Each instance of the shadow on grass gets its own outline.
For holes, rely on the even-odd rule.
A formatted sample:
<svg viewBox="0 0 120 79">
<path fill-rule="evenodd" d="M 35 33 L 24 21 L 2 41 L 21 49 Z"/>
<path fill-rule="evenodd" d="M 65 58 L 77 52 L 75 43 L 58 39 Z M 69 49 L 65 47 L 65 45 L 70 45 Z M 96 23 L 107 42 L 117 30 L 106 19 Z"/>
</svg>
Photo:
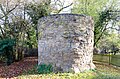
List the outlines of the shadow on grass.
<svg viewBox="0 0 120 79">
<path fill-rule="evenodd" d="M 24 60 L 24 62 L 20 63 L 15 65 L 16 64 L 12 64 L 17 67 L 20 67 L 16 69 L 16 68 L 11 72 L 14 72 L 19 69 L 19 68 L 24 68 L 22 67 L 27 65 L 24 65 L 20 66 L 20 64 L 28 64 L 27 66 L 29 69 L 28 71 L 28 69 L 23 72 L 22 73 L 17 75 L 13 75 L 12 78 L 23 79 L 120 79 L 120 74 L 119 70 L 115 69 L 112 67 L 106 65 L 100 64 L 95 63 L 97 64 L 95 64 L 97 68 L 96 70 L 91 70 L 81 73 L 75 73 L 77 74 L 73 73 L 54 73 L 50 70 L 53 68 L 49 65 L 45 66 L 47 65 L 44 64 L 40 66 L 33 64 L 35 65 L 33 66 L 35 67 L 30 68 L 30 65 L 33 65 L 32 62 L 34 62 L 33 59 L 34 58 L 29 58 L 31 59 Z M 7 72 L 7 68 L 6 70 L 6 74 L 8 74 Z M 7 77 L 3 77 L 4 79 Z M 35 63 L 37 64 L 37 62 Z"/>
<path fill-rule="evenodd" d="M 95 71 L 96 75 L 95 78 L 92 79 L 120 79 L 120 74 L 117 72 L 110 72 L 112 73 L 104 71 L 100 70 L 102 71 L 97 70 Z M 109 71 L 109 70 L 108 69 L 108 71 Z"/>
<path fill-rule="evenodd" d="M 46 72 L 42 73 L 38 73 L 40 72 L 36 69 L 38 68 L 36 64 L 36 66 L 34 68 L 26 72 L 25 72 L 20 76 L 18 78 L 22 79 L 26 78 L 24 79 L 28 78 L 27 79 L 31 78 L 34 79 L 32 78 L 39 79 L 120 79 L 120 74 L 118 72 L 114 72 L 114 71 L 110 73 L 110 72 L 103 71 L 102 69 L 100 70 L 99 68 L 94 70 L 90 70 L 82 73 L 55 73 L 51 72 L 47 73 Z"/>
</svg>

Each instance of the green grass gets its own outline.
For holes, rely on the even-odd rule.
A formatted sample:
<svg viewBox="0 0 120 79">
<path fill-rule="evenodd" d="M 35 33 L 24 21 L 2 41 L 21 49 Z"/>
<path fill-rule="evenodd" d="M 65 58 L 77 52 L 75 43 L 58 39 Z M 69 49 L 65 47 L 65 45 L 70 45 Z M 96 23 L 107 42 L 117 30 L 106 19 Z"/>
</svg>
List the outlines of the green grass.
<svg viewBox="0 0 120 79">
<path fill-rule="evenodd" d="M 81 73 L 75 73 L 77 74 L 73 73 L 60 73 L 54 74 L 56 73 L 42 74 L 38 74 L 36 67 L 37 68 L 36 66 L 32 69 L 28 71 L 23 73 L 22 75 L 17 78 L 20 79 L 120 79 L 120 70 L 108 65 L 105 65 L 97 63 L 96 66 L 97 68 L 95 70 L 91 70 Z"/>
<path fill-rule="evenodd" d="M 56 73 L 47 74 L 43 74 L 29 75 L 24 75 L 17 77 L 23 79 L 29 78 L 28 79 L 30 78 L 41 79 L 91 79 L 95 78 L 94 74 L 95 75 L 93 71 L 90 71 L 86 72 L 77 74 L 71 73 L 60 73 L 54 74 Z"/>
<path fill-rule="evenodd" d="M 112 64 L 118 66 L 120 66 L 120 55 L 110 55 L 110 61 L 109 59 L 109 55 L 107 55 L 101 54 L 103 55 L 99 54 L 98 55 L 94 55 L 93 58 L 93 60 L 103 62 Z"/>
</svg>

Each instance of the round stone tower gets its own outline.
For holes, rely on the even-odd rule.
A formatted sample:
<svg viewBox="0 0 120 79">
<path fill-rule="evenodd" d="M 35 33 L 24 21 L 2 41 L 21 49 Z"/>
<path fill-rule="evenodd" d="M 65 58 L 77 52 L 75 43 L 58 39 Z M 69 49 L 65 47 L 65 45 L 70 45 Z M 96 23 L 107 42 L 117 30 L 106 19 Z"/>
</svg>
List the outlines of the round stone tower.
<svg viewBox="0 0 120 79">
<path fill-rule="evenodd" d="M 55 72 L 76 72 L 74 73 L 80 72 L 91 69 L 94 69 L 95 67 L 93 63 L 92 57 L 93 59 L 93 54 L 94 32 L 93 19 L 89 16 L 82 15 L 76 14 L 54 14 L 56 15 L 52 15 L 45 17 L 41 18 L 38 23 L 38 64 L 50 64 L 52 65 Z"/>
</svg>

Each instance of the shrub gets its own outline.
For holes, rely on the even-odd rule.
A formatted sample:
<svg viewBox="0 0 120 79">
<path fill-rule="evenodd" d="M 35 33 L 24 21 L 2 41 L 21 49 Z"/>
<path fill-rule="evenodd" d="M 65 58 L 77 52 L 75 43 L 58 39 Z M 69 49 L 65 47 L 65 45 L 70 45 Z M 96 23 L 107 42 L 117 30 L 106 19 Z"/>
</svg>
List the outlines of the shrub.
<svg viewBox="0 0 120 79">
<path fill-rule="evenodd" d="M 48 65 L 44 64 L 40 64 L 42 65 L 38 65 L 37 70 L 38 73 L 41 74 L 48 74 L 52 72 L 53 72 L 53 68 L 51 64 Z"/>
<path fill-rule="evenodd" d="M 9 39 L 8 38 L 0 40 L 0 55 L 4 55 L 6 57 L 7 61 L 7 65 L 10 65 L 14 60 L 13 46 L 15 45 L 15 39 Z"/>
</svg>

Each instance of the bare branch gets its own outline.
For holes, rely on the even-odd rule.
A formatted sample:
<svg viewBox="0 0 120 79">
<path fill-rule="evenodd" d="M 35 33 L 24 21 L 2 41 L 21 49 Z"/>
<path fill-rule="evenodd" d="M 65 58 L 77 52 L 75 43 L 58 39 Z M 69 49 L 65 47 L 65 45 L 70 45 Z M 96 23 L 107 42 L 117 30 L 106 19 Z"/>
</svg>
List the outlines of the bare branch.
<svg viewBox="0 0 120 79">
<path fill-rule="evenodd" d="M 5 16 L 6 14 L 1 4 L 0 5 L 1 11 L 2 11 Z"/>
<path fill-rule="evenodd" d="M 6 14 L 5 12 L 1 4 L 0 3 L 0 7 L 4 15 L 5 16 L 0 17 L 0 19 L 4 18 L 5 17 L 11 12 L 15 9 L 17 9 L 15 8 L 19 5 L 15 5 L 15 7 L 8 11 L 7 12 Z"/>
<path fill-rule="evenodd" d="M 72 2 L 71 4 L 61 8 L 57 13 L 59 13 L 64 9 L 69 7 L 74 4 Z"/>
<path fill-rule="evenodd" d="M 118 29 L 113 27 L 109 27 L 106 29 L 113 29 L 117 31 L 120 31 L 120 29 Z"/>
</svg>

